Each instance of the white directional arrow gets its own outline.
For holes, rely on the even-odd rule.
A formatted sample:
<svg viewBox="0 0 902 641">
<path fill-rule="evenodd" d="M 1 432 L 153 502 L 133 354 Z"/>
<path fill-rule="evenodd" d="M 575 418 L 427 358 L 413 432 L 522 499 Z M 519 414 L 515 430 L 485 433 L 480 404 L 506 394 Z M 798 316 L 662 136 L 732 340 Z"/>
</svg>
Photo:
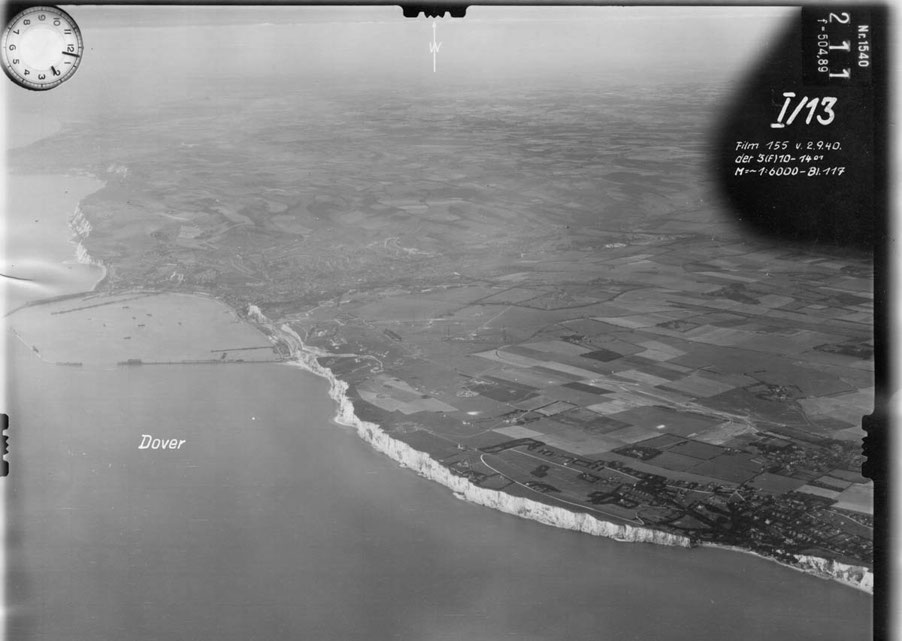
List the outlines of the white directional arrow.
<svg viewBox="0 0 902 641">
<path fill-rule="evenodd" d="M 432 24 L 433 32 L 433 38 L 430 44 L 429 49 L 433 56 L 433 72 L 436 73 L 436 55 L 440 49 L 441 43 L 436 41 L 436 23 L 434 20 Z"/>
</svg>

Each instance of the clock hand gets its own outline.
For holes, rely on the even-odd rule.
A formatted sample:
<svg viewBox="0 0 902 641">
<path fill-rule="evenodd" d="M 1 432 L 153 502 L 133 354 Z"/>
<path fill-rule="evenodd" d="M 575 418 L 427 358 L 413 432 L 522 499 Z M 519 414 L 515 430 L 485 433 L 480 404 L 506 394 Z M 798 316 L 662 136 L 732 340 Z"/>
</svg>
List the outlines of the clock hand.
<svg viewBox="0 0 902 641">
<path fill-rule="evenodd" d="M 79 57 L 78 54 L 73 53 L 65 51 L 62 52 L 62 54 L 74 57 Z"/>
</svg>

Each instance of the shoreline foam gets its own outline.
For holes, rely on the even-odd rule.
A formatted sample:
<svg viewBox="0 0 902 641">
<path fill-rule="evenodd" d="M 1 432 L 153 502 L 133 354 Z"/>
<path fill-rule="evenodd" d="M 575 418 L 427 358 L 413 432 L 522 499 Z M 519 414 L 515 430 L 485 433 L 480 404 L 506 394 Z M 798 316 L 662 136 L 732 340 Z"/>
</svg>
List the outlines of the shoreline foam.
<svg viewBox="0 0 902 641">
<path fill-rule="evenodd" d="M 457 498 L 551 526 L 582 532 L 623 542 L 641 542 L 682 547 L 704 547 L 746 553 L 791 569 L 825 579 L 831 579 L 844 585 L 873 595 L 874 573 L 866 567 L 849 565 L 823 558 L 804 555 L 794 555 L 799 565 L 784 562 L 744 548 L 706 543 L 695 544 L 687 537 L 656 530 L 603 521 L 585 513 L 580 513 L 477 486 L 465 478 L 457 476 L 430 456 L 392 437 L 377 424 L 360 420 L 353 411 L 353 403 L 347 393 L 349 385 L 340 379 L 328 368 L 320 364 L 317 359 L 331 354 L 318 352 L 308 347 L 296 332 L 286 324 L 277 327 L 255 305 L 248 305 L 247 317 L 261 326 L 272 340 L 281 340 L 289 346 L 292 359 L 288 363 L 324 378 L 330 382 L 329 394 L 337 406 L 335 420 L 338 424 L 354 428 L 359 436 L 375 449 L 422 476 L 451 489 Z"/>
</svg>

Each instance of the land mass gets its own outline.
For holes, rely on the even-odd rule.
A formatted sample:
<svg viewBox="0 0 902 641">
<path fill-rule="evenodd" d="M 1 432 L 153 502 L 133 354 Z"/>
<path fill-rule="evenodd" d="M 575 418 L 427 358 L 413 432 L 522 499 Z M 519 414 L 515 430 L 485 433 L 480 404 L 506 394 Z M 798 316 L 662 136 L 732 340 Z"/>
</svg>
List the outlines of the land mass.
<svg viewBox="0 0 902 641">
<path fill-rule="evenodd" d="M 166 129 L 139 120 L 81 125 L 85 136 L 115 136 L 115 144 L 93 153 L 71 136 L 53 140 L 55 159 L 104 178 L 107 187 L 84 200 L 74 228 L 84 255 L 108 268 L 103 291 L 117 295 L 142 290 L 209 293 L 244 314 L 255 308 L 283 360 L 298 357 L 291 335 L 341 384 L 357 418 L 414 451 L 464 487 L 682 541 L 735 547 L 869 588 L 873 555 L 872 484 L 861 476 L 861 418 L 873 404 L 872 284 L 869 257 L 820 247 L 785 246 L 749 235 L 723 212 L 705 175 L 707 119 L 725 97 L 719 89 L 701 85 L 572 92 L 522 87 L 514 91 L 417 95 L 370 88 L 364 107 L 358 89 L 328 89 L 329 100 L 317 106 L 296 95 L 169 106 Z M 24 173 L 46 154 L 40 141 L 10 159 Z"/>
</svg>

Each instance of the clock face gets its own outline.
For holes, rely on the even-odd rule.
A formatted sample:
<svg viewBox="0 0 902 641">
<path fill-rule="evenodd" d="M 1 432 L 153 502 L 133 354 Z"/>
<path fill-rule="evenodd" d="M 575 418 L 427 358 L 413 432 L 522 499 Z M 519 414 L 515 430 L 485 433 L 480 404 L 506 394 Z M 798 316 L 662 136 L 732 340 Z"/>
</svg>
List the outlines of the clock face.
<svg viewBox="0 0 902 641">
<path fill-rule="evenodd" d="M 81 34 L 74 20 L 65 12 L 55 7 L 39 6 L 26 9 L 14 17 L 6 27 L 0 39 L 0 61 L 6 74 L 17 84 L 30 90 L 46 90 L 57 86 L 72 76 L 80 63 L 83 47 Z"/>
</svg>

